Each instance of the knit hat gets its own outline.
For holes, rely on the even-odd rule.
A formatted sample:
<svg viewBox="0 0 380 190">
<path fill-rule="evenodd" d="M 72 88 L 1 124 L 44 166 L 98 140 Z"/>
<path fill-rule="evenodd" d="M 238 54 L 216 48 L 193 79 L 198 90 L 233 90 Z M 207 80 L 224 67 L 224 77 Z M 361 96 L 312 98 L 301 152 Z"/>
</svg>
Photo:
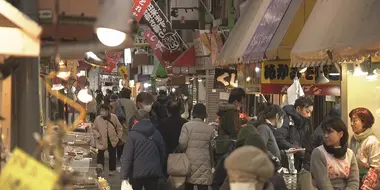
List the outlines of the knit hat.
<svg viewBox="0 0 380 190">
<path fill-rule="evenodd" d="M 269 178 L 273 176 L 274 172 L 274 167 L 271 161 L 266 153 L 259 149 L 255 147 L 251 146 L 246 146 L 239 148 L 232 152 L 225 160 L 224 165 L 227 171 L 230 183 L 234 183 L 238 182 L 243 183 L 247 183 L 259 181 L 259 182 L 263 183 L 269 180 Z"/>
</svg>

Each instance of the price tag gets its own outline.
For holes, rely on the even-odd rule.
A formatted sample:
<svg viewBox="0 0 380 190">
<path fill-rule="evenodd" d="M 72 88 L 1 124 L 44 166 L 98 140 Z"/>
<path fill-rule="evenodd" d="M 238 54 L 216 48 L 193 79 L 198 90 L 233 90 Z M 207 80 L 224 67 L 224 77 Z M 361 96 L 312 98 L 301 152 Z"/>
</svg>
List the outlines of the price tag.
<svg viewBox="0 0 380 190">
<path fill-rule="evenodd" d="M 33 190 L 37 189 L 42 190 L 51 190 L 55 187 L 58 177 L 53 171 L 49 169 L 45 166 L 37 161 L 21 150 L 16 148 L 13 153 L 10 159 L 2 170 L 0 178 L 0 186 L 2 190 Z"/>
</svg>

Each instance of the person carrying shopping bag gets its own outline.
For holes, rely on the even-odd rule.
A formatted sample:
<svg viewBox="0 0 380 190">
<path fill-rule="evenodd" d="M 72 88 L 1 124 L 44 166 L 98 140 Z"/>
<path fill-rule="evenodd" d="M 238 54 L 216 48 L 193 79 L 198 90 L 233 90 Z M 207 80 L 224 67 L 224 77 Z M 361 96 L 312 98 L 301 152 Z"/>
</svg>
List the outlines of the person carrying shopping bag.
<svg viewBox="0 0 380 190">
<path fill-rule="evenodd" d="M 212 163 L 210 145 L 214 132 L 213 128 L 203 121 L 207 118 L 206 106 L 202 104 L 196 104 L 193 109 L 193 120 L 189 122 L 184 124 L 182 128 L 181 133 L 179 140 L 179 146 L 181 151 L 185 152 L 189 160 L 190 164 L 190 171 L 187 177 L 185 185 L 185 190 L 193 190 L 196 185 L 198 190 L 208 190 L 208 186 L 211 185 L 212 179 Z"/>
</svg>

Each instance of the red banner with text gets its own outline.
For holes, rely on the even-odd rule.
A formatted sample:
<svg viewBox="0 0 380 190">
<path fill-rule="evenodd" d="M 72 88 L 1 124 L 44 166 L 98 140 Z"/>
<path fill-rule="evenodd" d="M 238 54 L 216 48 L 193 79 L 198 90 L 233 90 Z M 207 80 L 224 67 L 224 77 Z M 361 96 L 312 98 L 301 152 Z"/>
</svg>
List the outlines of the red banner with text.
<svg viewBox="0 0 380 190">
<path fill-rule="evenodd" d="M 146 10 L 150 4 L 152 0 L 134 0 L 134 3 L 132 9 L 132 14 L 137 17 L 136 18 L 137 22 L 139 22 L 143 16 Z"/>
</svg>

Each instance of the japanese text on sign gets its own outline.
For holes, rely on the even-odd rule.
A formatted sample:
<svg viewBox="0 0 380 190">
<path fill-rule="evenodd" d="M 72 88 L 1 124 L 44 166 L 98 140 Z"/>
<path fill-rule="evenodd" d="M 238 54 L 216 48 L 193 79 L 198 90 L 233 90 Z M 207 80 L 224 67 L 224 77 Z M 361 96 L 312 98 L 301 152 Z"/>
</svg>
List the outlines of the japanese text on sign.
<svg viewBox="0 0 380 190">
<path fill-rule="evenodd" d="M 292 82 L 296 76 L 300 79 L 301 84 L 315 84 L 315 80 L 316 80 L 318 76 L 318 71 L 317 73 L 318 68 L 311 67 L 307 69 L 305 73 L 301 74 L 302 73 L 299 73 L 297 68 L 290 68 L 288 63 L 286 61 L 282 62 L 280 61 L 278 62 L 264 62 L 262 65 L 262 77 L 261 75 L 262 84 L 292 84 Z M 324 69 L 325 75 L 331 80 L 329 81 L 335 82 L 333 81 L 339 82 L 339 76 L 331 76 L 326 74 L 329 73 L 333 71 L 335 67 L 331 66 L 325 66 Z"/>
<path fill-rule="evenodd" d="M 144 15 L 143 17 L 148 24 L 152 31 L 168 50 L 172 51 L 177 50 L 181 50 L 184 45 L 181 38 L 178 33 L 171 28 L 171 24 L 160 9 L 155 2 L 152 2 L 147 8 L 147 10 Z"/>
<path fill-rule="evenodd" d="M 135 17 L 136 15 L 136 20 L 139 22 L 146 11 L 147 7 L 150 5 L 152 0 L 135 0 L 132 8 L 132 13 Z"/>
<path fill-rule="evenodd" d="M 2 171 L 0 178 L 0 186 L 2 190 L 32 190 L 36 189 L 43 190 L 52 190 L 55 186 L 55 184 L 59 177 L 46 167 L 19 149 L 15 149 L 10 159 Z"/>
</svg>

